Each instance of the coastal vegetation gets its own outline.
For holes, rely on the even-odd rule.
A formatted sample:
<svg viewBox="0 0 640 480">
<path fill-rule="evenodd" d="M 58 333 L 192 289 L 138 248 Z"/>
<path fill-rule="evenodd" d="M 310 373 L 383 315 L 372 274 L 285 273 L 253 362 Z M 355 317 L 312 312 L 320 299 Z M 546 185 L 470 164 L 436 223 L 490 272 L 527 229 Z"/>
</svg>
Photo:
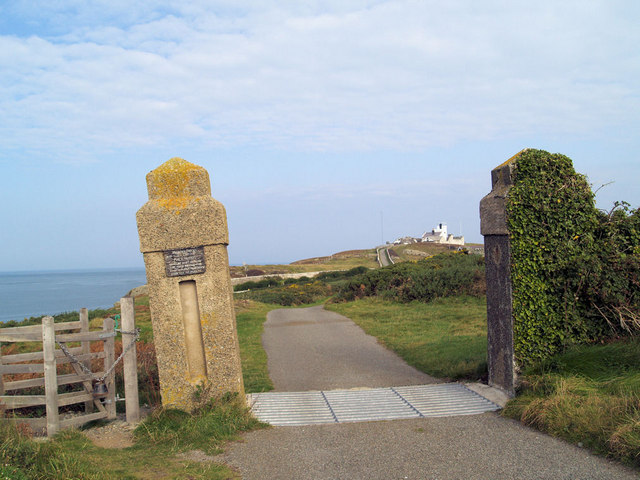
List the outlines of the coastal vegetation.
<svg viewBox="0 0 640 480">
<path fill-rule="evenodd" d="M 510 232 L 514 346 L 516 365 L 521 371 L 517 398 L 510 402 L 504 413 L 537 428 L 612 457 L 640 466 L 640 353 L 637 335 L 640 330 L 640 209 L 632 209 L 626 202 L 616 202 L 609 212 L 597 210 L 594 195 L 585 177 L 575 172 L 571 159 L 561 154 L 551 154 L 541 150 L 527 149 L 519 154 L 506 204 L 507 225 Z"/>
<path fill-rule="evenodd" d="M 616 202 L 609 212 L 599 211 L 595 205 L 595 196 L 585 177 L 575 172 L 571 159 L 561 154 L 553 154 L 540 150 L 528 149 L 519 154 L 506 206 L 511 248 L 511 275 L 513 296 L 514 348 L 517 363 L 522 367 L 531 366 L 574 345 L 589 344 L 638 332 L 640 327 L 640 209 L 633 210 L 626 202 Z"/>
<path fill-rule="evenodd" d="M 576 346 L 563 353 L 555 355 L 524 371 L 518 396 L 507 404 L 503 414 L 550 434 L 559 437 L 603 455 L 615 458 L 631 465 L 640 466 L 640 338 L 631 337 L 604 344 Z"/>
<path fill-rule="evenodd" d="M 22 428 L 0 422 L 0 478 L 21 480 L 42 479 L 112 480 L 135 479 L 224 479 L 235 478 L 235 474 L 227 466 L 211 461 L 210 455 L 221 453 L 224 443 L 235 438 L 238 433 L 264 426 L 252 417 L 244 402 L 232 395 L 210 401 L 191 414 L 172 409 L 156 409 L 133 431 L 135 441 L 132 446 L 115 450 L 94 445 L 81 430 L 64 430 L 47 442 L 35 441 Z"/>
<path fill-rule="evenodd" d="M 376 249 L 365 249 L 361 250 L 350 250 L 336 253 L 328 256 L 314 257 L 293 262 L 291 264 L 230 266 L 230 270 L 232 278 L 238 278 L 262 275 L 279 275 L 293 273 L 302 273 L 324 271 L 346 270 L 360 266 L 371 268 L 377 268 L 378 266 Z"/>
<path fill-rule="evenodd" d="M 457 253 L 440 254 L 419 261 L 405 262 L 366 272 L 351 279 L 340 287 L 335 297 L 335 301 L 351 301 L 367 297 L 376 297 L 404 303 L 413 301 L 428 302 L 437 298 L 467 295 L 482 297 L 486 292 L 484 277 L 484 257 L 469 255 L 465 250 Z"/>
<path fill-rule="evenodd" d="M 345 315 L 422 372 L 447 380 L 481 380 L 486 378 L 486 309 L 482 258 L 464 253 L 446 253 L 377 269 L 362 265 L 309 278 L 292 279 L 274 278 L 237 286 L 237 290 L 249 290 L 235 295 L 236 315 L 245 386 L 247 393 L 267 391 L 273 388 L 261 339 L 267 313 L 272 309 L 324 303 L 326 308 Z M 161 409 L 148 297 L 137 296 L 135 303 L 137 325 L 142 329 L 142 338 L 137 347 L 141 400 L 154 411 L 136 430 L 134 446 L 119 450 L 116 462 L 110 450 L 94 446 L 81 431 L 62 432 L 48 443 L 34 442 L 23 428 L 1 427 L 0 473 L 12 478 L 110 478 L 105 468 L 116 478 L 227 478 L 233 475 L 226 467 L 210 462 L 200 463 L 189 460 L 188 452 L 195 449 L 213 453 L 239 432 L 261 427 L 236 398 L 227 396 L 204 405 L 193 417 L 178 411 Z M 503 414 L 549 433 L 629 464 L 640 466 L 640 366 L 640 344 L 635 336 L 619 335 L 589 345 L 571 346 L 531 365 L 521 372 L 518 396 L 507 405 Z M 100 329 L 102 318 L 119 314 L 115 309 L 90 312 L 91 326 Z M 57 321 L 74 320 L 77 314 L 62 314 Z M 120 372 L 116 371 L 118 389 L 122 382 Z M 117 354 L 122 347 L 116 342 Z"/>
</svg>

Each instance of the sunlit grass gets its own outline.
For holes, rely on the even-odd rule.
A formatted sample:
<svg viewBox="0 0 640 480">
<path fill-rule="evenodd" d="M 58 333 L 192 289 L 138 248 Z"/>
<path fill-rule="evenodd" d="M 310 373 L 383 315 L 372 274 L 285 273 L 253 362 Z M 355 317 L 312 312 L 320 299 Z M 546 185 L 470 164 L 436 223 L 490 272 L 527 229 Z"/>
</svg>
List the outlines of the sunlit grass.
<svg viewBox="0 0 640 480">
<path fill-rule="evenodd" d="M 381 343 L 397 353 L 409 364 L 432 376 L 451 379 L 477 379 L 486 375 L 486 304 L 484 300 L 472 297 L 451 297 L 436 300 L 429 303 L 414 302 L 401 304 L 374 298 L 366 298 L 353 302 L 328 304 L 326 308 L 344 315 L 353 320 L 367 333 L 378 338 Z"/>
<path fill-rule="evenodd" d="M 263 426 L 250 413 L 243 400 L 231 394 L 213 401 L 190 414 L 177 410 L 158 409 L 134 430 L 136 441 L 133 446 L 121 449 L 107 449 L 95 446 L 80 430 L 64 430 L 47 442 L 36 441 L 24 435 L 11 424 L 0 423 L 0 478 L 23 479 L 155 479 L 221 479 L 236 478 L 235 473 L 225 466 L 214 462 L 196 462 L 178 454 L 198 449 L 208 455 L 219 453 L 225 442 L 235 439 L 238 433 Z"/>
<path fill-rule="evenodd" d="M 640 467 L 640 340 L 635 339 L 603 345 L 577 347 L 563 354 L 556 356 L 525 372 L 521 378 L 522 383 L 518 396 L 507 405 L 503 413 L 555 436 L 561 437 L 573 443 L 582 445 L 598 453 L 616 458 Z"/>
<path fill-rule="evenodd" d="M 247 300 L 236 301 L 236 319 L 240 350 L 245 391 L 248 393 L 269 391 L 273 389 L 273 385 L 268 373 L 266 352 L 262 346 L 262 334 L 264 330 L 263 326 L 268 312 L 280 307 Z"/>
</svg>

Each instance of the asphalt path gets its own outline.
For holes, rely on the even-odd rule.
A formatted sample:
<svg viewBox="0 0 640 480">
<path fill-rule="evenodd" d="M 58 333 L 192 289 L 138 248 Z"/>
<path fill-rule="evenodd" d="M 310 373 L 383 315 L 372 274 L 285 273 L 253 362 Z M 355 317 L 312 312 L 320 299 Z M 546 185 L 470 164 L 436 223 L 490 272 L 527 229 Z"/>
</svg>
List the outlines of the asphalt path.
<svg viewBox="0 0 640 480">
<path fill-rule="evenodd" d="M 390 256 L 387 248 L 382 248 L 378 250 L 378 255 L 379 261 L 382 267 L 387 266 L 391 264 L 390 260 Z"/>
<path fill-rule="evenodd" d="M 637 472 L 529 428 L 493 413 L 479 415 L 293 427 L 273 427 L 244 434 L 242 442 L 233 442 L 220 459 L 239 471 L 243 479 L 496 479 L 639 479 Z M 278 391 L 360 387 L 396 386 L 437 381 L 405 365 L 396 355 L 385 350 L 348 319 L 317 307 L 305 309 L 276 310 L 269 313 L 263 340 L 269 363 L 269 370 Z"/>
<path fill-rule="evenodd" d="M 408 365 L 394 353 L 381 346 L 374 337 L 368 335 L 350 319 L 336 313 L 324 310 L 322 306 L 301 309 L 280 309 L 269 312 L 264 327 L 262 342 L 268 357 L 268 369 L 276 391 L 298 391 L 343 389 L 363 387 L 384 387 L 427 384 L 439 381 Z"/>
</svg>

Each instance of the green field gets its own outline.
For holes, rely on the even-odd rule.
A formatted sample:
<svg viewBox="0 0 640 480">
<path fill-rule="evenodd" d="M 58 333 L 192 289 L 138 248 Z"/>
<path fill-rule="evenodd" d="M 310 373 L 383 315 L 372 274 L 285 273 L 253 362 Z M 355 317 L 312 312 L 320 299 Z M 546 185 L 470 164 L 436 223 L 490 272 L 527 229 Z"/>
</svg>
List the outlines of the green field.
<svg viewBox="0 0 640 480">
<path fill-rule="evenodd" d="M 486 305 L 483 299 L 471 297 L 449 297 L 435 300 L 429 303 L 414 302 L 408 303 L 399 303 L 370 298 L 361 299 L 354 302 L 328 304 L 326 308 L 346 316 L 362 327 L 365 332 L 378 338 L 381 343 L 398 354 L 409 364 L 430 375 L 446 379 L 461 379 L 478 380 L 486 375 Z"/>
</svg>

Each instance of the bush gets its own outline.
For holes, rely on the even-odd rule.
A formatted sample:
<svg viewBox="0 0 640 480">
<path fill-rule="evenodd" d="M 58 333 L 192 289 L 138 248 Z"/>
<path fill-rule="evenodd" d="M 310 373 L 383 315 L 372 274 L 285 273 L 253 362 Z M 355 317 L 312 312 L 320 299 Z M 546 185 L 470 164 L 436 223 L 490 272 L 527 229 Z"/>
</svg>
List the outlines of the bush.
<svg viewBox="0 0 640 480">
<path fill-rule="evenodd" d="M 291 306 L 312 303 L 332 294 L 332 289 L 330 285 L 316 281 L 317 282 L 303 284 L 296 283 L 284 286 L 245 292 L 236 295 L 236 298 L 256 300 L 263 303 L 276 304 L 284 306 Z"/>
<path fill-rule="evenodd" d="M 386 299 L 407 302 L 415 300 L 427 302 L 437 298 L 460 295 L 482 296 L 485 292 L 484 273 L 484 263 L 482 257 L 472 256 L 463 253 L 446 253 L 415 262 L 405 262 L 370 271 L 355 277 L 344 284 L 336 296 L 337 301 L 349 301 L 370 296 L 378 296 Z"/>
<path fill-rule="evenodd" d="M 325 272 L 321 273 L 316 276 L 316 280 L 327 281 L 332 281 L 341 280 L 349 278 L 369 272 L 369 268 L 362 266 L 357 267 L 344 271 L 339 271 Z"/>
<path fill-rule="evenodd" d="M 609 213 L 599 212 L 599 223 L 594 236 L 597 243 L 594 254 L 591 256 L 589 281 L 584 291 L 583 298 L 588 307 L 587 314 L 595 321 L 601 321 L 603 317 L 615 333 L 631 333 L 640 329 L 640 209 L 631 210 L 626 202 L 617 202 Z"/>
<path fill-rule="evenodd" d="M 255 289 L 270 288 L 270 287 L 282 285 L 283 279 L 277 275 L 273 277 L 268 277 L 258 281 L 250 281 L 239 284 L 234 286 L 234 291 L 252 290 Z"/>
<path fill-rule="evenodd" d="M 513 186 L 508 195 L 507 214 L 511 243 L 511 274 L 513 293 L 514 345 L 517 361 L 523 366 L 548 357 L 574 344 L 589 343 L 639 327 L 638 312 L 640 308 L 640 215 L 637 210 L 629 214 L 628 204 L 619 204 L 607 215 L 595 209 L 594 196 L 585 177 L 575 172 L 570 158 L 538 150 L 526 150 L 518 157 Z"/>
</svg>

